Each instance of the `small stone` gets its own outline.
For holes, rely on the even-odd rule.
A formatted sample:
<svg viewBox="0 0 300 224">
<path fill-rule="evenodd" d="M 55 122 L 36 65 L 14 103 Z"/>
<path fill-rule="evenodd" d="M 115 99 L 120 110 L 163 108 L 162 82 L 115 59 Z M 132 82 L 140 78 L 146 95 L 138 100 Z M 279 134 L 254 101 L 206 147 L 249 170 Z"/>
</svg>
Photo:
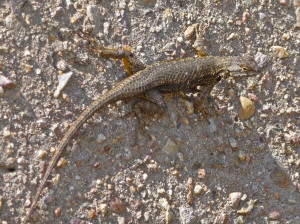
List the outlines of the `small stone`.
<svg viewBox="0 0 300 224">
<path fill-rule="evenodd" d="M 299 4 L 298 6 L 295 11 L 296 17 L 296 22 L 295 26 L 296 28 L 300 28 L 300 5 Z M 298 5 L 299 3 L 300 4 L 299 2 Z"/>
<path fill-rule="evenodd" d="M 120 224 L 126 224 L 126 219 L 123 217 L 119 217 L 121 216 L 117 217 L 117 223 Z"/>
<path fill-rule="evenodd" d="M 23 157 L 21 157 L 17 159 L 17 163 L 20 164 L 24 164 L 25 162 L 25 158 Z"/>
<path fill-rule="evenodd" d="M 0 55 L 4 55 L 8 53 L 9 51 L 9 47 L 5 46 L 7 45 L 3 45 L 1 46 L 0 47 Z"/>
<path fill-rule="evenodd" d="M 197 185 L 194 187 L 194 191 L 195 195 L 199 195 L 202 191 L 202 186 L 201 185 Z"/>
<path fill-rule="evenodd" d="M 140 209 L 143 205 L 143 204 L 140 200 L 136 200 L 134 203 L 133 208 L 136 210 Z"/>
<path fill-rule="evenodd" d="M 206 173 L 205 169 L 198 169 L 197 174 L 198 174 L 198 178 L 200 179 L 204 179 L 206 175 Z"/>
<path fill-rule="evenodd" d="M 42 71 L 41 69 L 36 69 L 36 75 L 40 75 Z"/>
<path fill-rule="evenodd" d="M 61 7 L 57 7 L 51 14 L 51 18 L 61 17 L 64 11 L 65 10 Z"/>
<path fill-rule="evenodd" d="M 189 223 L 194 223 L 196 221 L 197 215 L 196 217 L 194 209 L 191 206 L 185 205 L 184 205 L 179 208 L 180 221 L 181 221 L 180 223 L 188 224 Z"/>
<path fill-rule="evenodd" d="M 246 157 L 246 153 L 242 151 L 239 151 L 238 157 L 240 161 L 244 161 Z"/>
<path fill-rule="evenodd" d="M 288 199 L 288 203 L 291 205 L 296 205 L 297 201 L 294 199 Z"/>
<path fill-rule="evenodd" d="M 98 143 L 102 143 L 106 140 L 106 136 L 104 134 L 100 133 L 99 135 L 98 133 L 97 140 Z"/>
<path fill-rule="evenodd" d="M 126 2 L 123 0 L 121 2 L 120 0 L 119 7 L 121 9 L 125 9 L 126 7 Z"/>
<path fill-rule="evenodd" d="M 271 170 L 270 175 L 270 177 L 275 184 L 281 187 L 285 187 L 285 188 L 289 186 L 290 182 L 289 176 L 286 173 L 281 167 L 277 166 L 276 166 Z"/>
<path fill-rule="evenodd" d="M 125 210 L 125 206 L 122 201 L 118 198 L 112 195 L 111 194 L 111 199 L 110 206 L 113 212 L 117 213 L 121 213 Z"/>
<path fill-rule="evenodd" d="M 231 147 L 233 150 L 237 150 L 238 148 L 236 140 L 233 138 L 229 138 L 229 142 Z"/>
<path fill-rule="evenodd" d="M 264 54 L 260 52 L 257 52 L 255 56 L 255 62 L 257 63 L 258 67 L 262 68 L 263 67 L 265 66 L 268 60 L 268 59 L 267 55 Z"/>
<path fill-rule="evenodd" d="M 55 98 L 59 98 L 58 97 L 61 91 L 66 85 L 73 74 L 73 72 L 68 72 L 66 73 L 65 73 L 61 75 L 58 76 L 58 81 L 59 83 L 55 92 L 54 95 Z"/>
<path fill-rule="evenodd" d="M 54 199 L 53 195 L 49 194 L 44 198 L 44 203 L 46 204 L 50 204 L 54 202 L 55 201 L 55 197 Z"/>
<path fill-rule="evenodd" d="M 104 34 L 108 35 L 109 31 L 110 23 L 108 22 L 104 22 L 103 25 L 104 28 L 103 29 Z"/>
<path fill-rule="evenodd" d="M 252 210 L 254 209 L 254 205 L 257 201 L 257 198 L 256 200 L 250 199 L 250 201 L 248 201 L 247 205 L 241 209 L 237 211 L 238 214 L 245 215 L 251 214 Z"/>
<path fill-rule="evenodd" d="M 248 36 L 249 35 L 251 31 L 250 28 L 246 27 L 245 28 L 245 32 Z"/>
<path fill-rule="evenodd" d="M 288 5 L 287 1 L 285 0 L 279 0 L 279 3 L 285 6 Z"/>
<path fill-rule="evenodd" d="M 166 27 L 167 26 L 171 23 L 173 22 L 173 16 L 172 11 L 171 9 L 167 9 L 163 12 L 162 19 L 163 23 Z"/>
<path fill-rule="evenodd" d="M 66 62 L 62 60 L 58 62 L 56 66 L 57 66 L 58 69 L 65 72 L 68 68 L 68 66 Z"/>
<path fill-rule="evenodd" d="M 241 106 L 242 106 L 239 112 L 239 116 L 241 120 L 246 120 L 253 116 L 255 113 L 255 106 L 253 102 L 249 99 L 246 97 L 241 96 L 240 98 Z"/>
<path fill-rule="evenodd" d="M 195 32 L 196 24 L 190 26 L 185 30 L 184 35 L 184 36 L 186 39 L 190 39 L 194 33 Z"/>
<path fill-rule="evenodd" d="M 48 153 L 44 150 L 40 150 L 37 152 L 37 156 L 39 159 L 43 159 L 47 154 Z"/>
<path fill-rule="evenodd" d="M 178 42 L 181 43 L 183 42 L 183 39 L 180 35 L 177 39 Z"/>
<path fill-rule="evenodd" d="M 270 220 L 274 221 L 280 219 L 282 215 L 281 209 L 277 207 L 273 207 L 269 213 L 268 218 L 269 216 Z"/>
<path fill-rule="evenodd" d="M 100 21 L 101 21 L 101 13 L 99 7 L 96 5 L 88 5 L 87 8 L 87 15 L 90 20 L 93 24 L 95 24 Z"/>
<path fill-rule="evenodd" d="M 0 75 L 0 88 L 14 88 L 16 87 L 16 83 L 14 82 L 2 75 Z"/>
<path fill-rule="evenodd" d="M 149 177 L 147 173 L 144 173 L 142 176 L 143 181 L 146 181 L 148 178 Z"/>
<path fill-rule="evenodd" d="M 153 170 L 153 171 L 157 170 L 158 166 L 156 163 L 152 163 L 154 164 L 149 164 L 147 165 L 148 169 Z"/>
<path fill-rule="evenodd" d="M 165 214 L 166 223 L 169 224 L 171 223 L 174 217 L 174 213 L 169 209 L 168 209 Z"/>
<path fill-rule="evenodd" d="M 191 102 L 187 100 L 183 99 L 182 100 L 183 104 L 184 102 L 185 111 L 187 115 L 191 115 L 194 114 L 194 104 Z"/>
<path fill-rule="evenodd" d="M 59 208 L 56 208 L 54 212 L 56 217 L 60 217 L 61 215 L 61 211 L 62 211 L 61 207 L 57 207 Z"/>
<path fill-rule="evenodd" d="M 208 119 L 209 121 L 209 127 L 208 125 L 210 133 L 213 133 L 217 131 L 217 126 L 213 119 L 214 118 L 210 118 Z"/>
<path fill-rule="evenodd" d="M 160 198 L 159 201 L 160 206 L 164 209 L 166 210 L 170 209 L 170 205 L 166 198 Z"/>
<path fill-rule="evenodd" d="M 271 48 L 271 52 L 272 51 L 274 56 L 281 59 L 284 58 L 288 57 L 289 56 L 285 49 L 283 47 L 279 46 L 272 46 Z"/>
<path fill-rule="evenodd" d="M 63 158 L 60 158 L 58 162 L 57 163 L 57 167 L 63 167 L 67 162 L 67 160 Z"/>
<path fill-rule="evenodd" d="M 157 188 L 157 193 L 161 195 L 164 195 L 166 193 L 164 188 L 159 188 L 158 190 Z"/>
<path fill-rule="evenodd" d="M 96 217 L 96 211 L 93 209 L 92 208 L 89 212 L 89 216 L 91 219 L 95 219 Z"/>
<path fill-rule="evenodd" d="M 100 211 L 103 216 L 106 216 L 108 211 L 108 205 L 103 203 L 102 202 L 99 206 Z"/>
<path fill-rule="evenodd" d="M 237 208 L 243 195 L 241 192 L 232 192 L 234 193 L 230 193 L 229 196 L 229 204 L 235 209 Z"/>
<path fill-rule="evenodd" d="M 0 211 L 2 209 L 3 205 L 3 196 L 0 195 Z"/>
<path fill-rule="evenodd" d="M 248 93 L 248 97 L 255 102 L 258 102 L 258 97 L 255 95 L 251 93 Z"/>
<path fill-rule="evenodd" d="M 250 17 L 250 16 L 249 12 L 245 11 L 242 16 L 242 21 L 243 23 L 247 22 Z"/>
<path fill-rule="evenodd" d="M 178 147 L 176 143 L 169 139 L 168 139 L 165 146 L 164 146 L 162 150 L 165 154 L 172 155 L 176 155 L 176 154 L 178 151 Z"/>
</svg>

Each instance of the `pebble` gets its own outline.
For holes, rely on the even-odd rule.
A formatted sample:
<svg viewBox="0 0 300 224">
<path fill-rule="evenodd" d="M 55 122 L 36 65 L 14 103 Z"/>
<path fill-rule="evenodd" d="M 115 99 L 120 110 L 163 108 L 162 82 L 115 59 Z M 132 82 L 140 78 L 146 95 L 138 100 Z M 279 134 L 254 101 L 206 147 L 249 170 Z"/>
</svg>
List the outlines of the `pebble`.
<svg viewBox="0 0 300 224">
<path fill-rule="evenodd" d="M 179 209 L 180 220 L 182 224 L 190 224 L 195 222 L 197 217 L 196 217 L 194 209 L 190 206 L 186 205 L 182 205 Z"/>
<path fill-rule="evenodd" d="M 57 207 L 59 208 L 56 208 L 54 212 L 56 217 L 60 217 L 62 209 L 60 208 L 62 207 Z"/>
<path fill-rule="evenodd" d="M 14 82 L 2 75 L 0 75 L 0 93 L 3 93 L 4 92 L 3 88 L 14 88 L 16 87 L 16 83 Z"/>
<path fill-rule="evenodd" d="M 157 170 L 158 166 L 156 163 L 152 163 L 154 164 L 148 164 L 147 166 L 149 170 L 153 170 L 153 171 Z"/>
<path fill-rule="evenodd" d="M 241 192 L 233 192 L 229 194 L 229 204 L 235 209 L 237 208 L 243 195 Z"/>
<path fill-rule="evenodd" d="M 300 28 L 300 7 L 299 4 L 295 11 L 296 17 L 296 21 L 295 28 Z"/>
<path fill-rule="evenodd" d="M 231 147 L 233 150 L 237 150 L 238 148 L 236 140 L 233 138 L 229 138 L 229 142 Z"/>
<path fill-rule="evenodd" d="M 255 94 L 249 93 L 248 92 L 248 97 L 255 102 L 258 102 L 258 98 Z"/>
<path fill-rule="evenodd" d="M 104 34 L 108 35 L 109 31 L 110 23 L 108 22 L 104 22 L 103 25 L 103 30 Z"/>
<path fill-rule="evenodd" d="M 96 211 L 93 209 L 92 208 L 89 212 L 89 216 L 91 219 L 95 219 L 96 217 Z"/>
<path fill-rule="evenodd" d="M 164 188 L 159 188 L 158 190 L 157 188 L 157 193 L 161 195 L 164 195 L 166 192 Z"/>
<path fill-rule="evenodd" d="M 47 204 L 49 204 L 55 201 L 55 197 L 54 199 L 53 195 L 49 194 L 44 198 L 44 203 Z"/>
<path fill-rule="evenodd" d="M 166 9 L 163 13 L 162 18 L 164 26 L 168 26 L 169 24 L 173 22 L 173 14 L 171 9 Z"/>
<path fill-rule="evenodd" d="M 168 209 L 165 214 L 165 219 L 167 224 L 170 224 L 172 221 L 174 217 L 174 213 L 169 209 Z"/>
<path fill-rule="evenodd" d="M 126 219 L 123 217 L 119 217 L 121 216 L 117 217 L 117 220 L 118 224 L 126 224 Z"/>
<path fill-rule="evenodd" d="M 99 21 L 101 21 L 101 16 L 102 18 L 101 13 L 99 7 L 96 5 L 88 5 L 87 8 L 87 15 L 90 20 L 93 24 L 95 24 Z"/>
<path fill-rule="evenodd" d="M 277 166 L 276 166 L 271 170 L 270 175 L 270 177 L 275 184 L 281 187 L 283 187 L 285 188 L 289 186 L 290 182 L 289 176 L 286 173 L 281 167 Z"/>
<path fill-rule="evenodd" d="M 206 175 L 206 173 L 205 169 L 201 169 L 203 168 L 197 170 L 197 175 L 199 179 L 204 179 Z"/>
<path fill-rule="evenodd" d="M 208 119 L 209 121 L 209 127 L 208 125 L 210 133 L 213 133 L 217 131 L 217 126 L 213 119 L 214 118 L 210 118 Z"/>
<path fill-rule="evenodd" d="M 55 98 L 59 98 L 57 97 L 59 96 L 61 91 L 66 85 L 73 74 L 73 72 L 69 72 L 65 73 L 61 75 L 58 76 L 58 81 L 59 83 L 55 92 L 54 95 Z"/>
<path fill-rule="evenodd" d="M 68 65 L 67 64 L 64 60 L 60 60 L 57 64 L 58 65 L 56 65 L 58 69 L 64 72 L 68 69 Z"/>
<path fill-rule="evenodd" d="M 265 66 L 268 60 L 268 59 L 267 55 L 266 55 L 261 52 L 257 52 L 255 56 L 255 61 L 257 64 L 259 68 L 261 68 Z"/>
<path fill-rule="evenodd" d="M 246 157 L 247 156 L 245 152 L 241 151 L 239 151 L 238 156 L 238 157 L 240 161 L 244 161 Z"/>
<path fill-rule="evenodd" d="M 255 106 L 254 104 L 249 98 L 241 96 L 240 99 L 241 104 L 241 108 L 239 112 L 239 116 L 241 120 L 246 120 L 253 116 L 255 113 Z"/>
<path fill-rule="evenodd" d="M 169 139 L 168 139 L 165 145 L 162 150 L 165 154 L 172 155 L 176 155 L 178 151 L 178 147 L 176 143 Z"/>
<path fill-rule="evenodd" d="M 244 215 L 246 215 L 251 214 L 251 213 L 254 208 L 254 206 L 257 201 L 257 199 L 253 200 L 254 199 L 250 199 L 247 203 L 246 207 L 244 207 L 236 212 L 239 214 Z"/>
<path fill-rule="evenodd" d="M 249 12 L 245 11 L 242 16 L 242 21 L 243 23 L 247 22 L 250 17 L 250 16 Z"/>
<path fill-rule="evenodd" d="M 187 100 L 183 99 L 182 100 L 182 101 L 184 105 L 186 114 L 189 115 L 195 114 L 194 113 L 194 104 L 191 102 Z"/>
<path fill-rule="evenodd" d="M 281 209 L 277 207 L 273 207 L 273 209 L 272 207 L 268 215 L 269 219 L 273 221 L 280 219 L 282 215 Z"/>
<path fill-rule="evenodd" d="M 287 1 L 285 0 L 279 0 L 279 3 L 285 6 L 288 5 Z"/>
<path fill-rule="evenodd" d="M 170 205 L 166 198 L 161 198 L 160 197 L 159 202 L 160 205 L 163 209 L 168 210 L 170 209 Z"/>
<path fill-rule="evenodd" d="M 246 27 L 245 28 L 245 32 L 248 36 L 249 35 L 251 31 L 250 28 Z"/>
<path fill-rule="evenodd" d="M 106 136 L 104 134 L 100 133 L 99 135 L 98 133 L 97 140 L 98 143 L 102 143 L 106 140 Z"/>
<path fill-rule="evenodd" d="M 196 29 L 197 24 L 193 24 L 195 25 L 192 25 L 188 27 L 187 28 L 184 33 L 184 37 L 187 39 L 190 39 L 194 33 L 195 31 L 195 27 Z"/>
<path fill-rule="evenodd" d="M 103 203 L 102 202 L 99 206 L 99 209 L 102 215 L 102 216 L 106 216 L 108 212 L 108 205 Z"/>
<path fill-rule="evenodd" d="M 273 53 L 274 56 L 281 59 L 284 58 L 285 58 L 289 56 L 288 54 L 284 48 L 280 46 L 273 46 L 270 48 Z"/>
<path fill-rule="evenodd" d="M 111 197 L 110 206 L 111 208 L 114 213 L 121 213 L 125 210 L 125 206 L 122 201 L 118 198 L 114 196 L 111 193 Z"/>
<path fill-rule="evenodd" d="M 57 167 L 63 167 L 67 162 L 67 160 L 63 158 L 60 158 L 58 162 L 57 163 Z"/>
<path fill-rule="evenodd" d="M 39 159 L 43 159 L 47 154 L 48 153 L 44 150 L 40 150 L 37 152 L 37 156 Z"/>
<path fill-rule="evenodd" d="M 200 185 L 195 185 L 194 190 L 195 195 L 199 195 L 202 191 L 202 186 Z"/>
<path fill-rule="evenodd" d="M 0 55 L 4 55 L 8 53 L 9 51 L 9 47 L 5 46 L 7 45 L 3 45 L 1 46 L 0 47 Z"/>
</svg>

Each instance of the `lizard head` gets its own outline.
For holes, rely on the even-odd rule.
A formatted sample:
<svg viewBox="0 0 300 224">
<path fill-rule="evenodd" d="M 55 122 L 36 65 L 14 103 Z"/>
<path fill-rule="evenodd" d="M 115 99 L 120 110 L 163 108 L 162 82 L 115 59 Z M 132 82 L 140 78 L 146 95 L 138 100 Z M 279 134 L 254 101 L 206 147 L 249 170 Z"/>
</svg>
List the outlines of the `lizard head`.
<svg viewBox="0 0 300 224">
<path fill-rule="evenodd" d="M 248 72 L 249 73 L 253 73 L 257 71 L 257 65 L 253 58 L 249 56 L 245 56 L 241 58 L 235 57 L 229 64 L 227 68 L 227 69 L 231 74 L 232 77 L 240 77 L 249 76 Z"/>
</svg>

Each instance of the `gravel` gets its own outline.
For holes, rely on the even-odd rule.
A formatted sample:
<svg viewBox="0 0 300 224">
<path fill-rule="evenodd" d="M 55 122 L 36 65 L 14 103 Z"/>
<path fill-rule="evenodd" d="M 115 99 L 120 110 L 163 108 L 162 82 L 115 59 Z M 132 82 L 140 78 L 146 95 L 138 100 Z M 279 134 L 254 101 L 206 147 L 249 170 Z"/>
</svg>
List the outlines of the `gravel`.
<svg viewBox="0 0 300 224">
<path fill-rule="evenodd" d="M 115 47 L 129 45 L 134 53 L 147 65 L 156 61 L 187 57 L 198 57 L 195 49 L 201 49 L 210 55 L 252 55 L 258 64 L 259 71 L 255 77 L 237 80 L 231 79 L 222 81 L 212 90 L 211 99 L 203 106 L 208 113 L 201 113 L 189 102 L 176 97 L 165 96 L 168 107 L 166 115 L 143 117 L 145 128 L 141 130 L 139 120 L 130 114 L 131 101 L 118 102 L 97 113 L 80 129 L 63 154 L 60 167 L 56 166 L 33 214 L 33 219 L 40 223 L 212 223 L 267 223 L 273 221 L 290 224 L 299 223 L 300 205 L 299 160 L 300 104 L 300 47 L 300 1 L 239 1 L 178 1 L 144 0 L 88 1 L 60 0 L 48 1 L 13 0 L 0 2 L 0 213 L 1 223 L 21 223 L 37 189 L 46 167 L 62 137 L 70 125 L 91 102 L 127 76 L 122 62 L 101 57 L 86 46 L 88 42 L 76 36 L 73 31 L 82 30 L 99 41 L 101 45 Z M 60 80 L 65 74 L 72 74 L 71 79 Z M 237 191 L 238 197 L 232 197 Z"/>
</svg>

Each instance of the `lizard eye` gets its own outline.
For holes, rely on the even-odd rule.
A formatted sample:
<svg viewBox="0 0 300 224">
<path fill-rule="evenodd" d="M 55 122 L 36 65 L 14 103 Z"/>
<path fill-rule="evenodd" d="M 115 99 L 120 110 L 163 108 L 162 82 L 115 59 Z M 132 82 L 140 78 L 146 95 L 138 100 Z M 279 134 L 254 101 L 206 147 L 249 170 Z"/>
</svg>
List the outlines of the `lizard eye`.
<svg viewBox="0 0 300 224">
<path fill-rule="evenodd" d="M 249 68 L 244 66 L 243 68 L 242 66 L 242 71 L 245 72 L 249 71 Z"/>
</svg>

